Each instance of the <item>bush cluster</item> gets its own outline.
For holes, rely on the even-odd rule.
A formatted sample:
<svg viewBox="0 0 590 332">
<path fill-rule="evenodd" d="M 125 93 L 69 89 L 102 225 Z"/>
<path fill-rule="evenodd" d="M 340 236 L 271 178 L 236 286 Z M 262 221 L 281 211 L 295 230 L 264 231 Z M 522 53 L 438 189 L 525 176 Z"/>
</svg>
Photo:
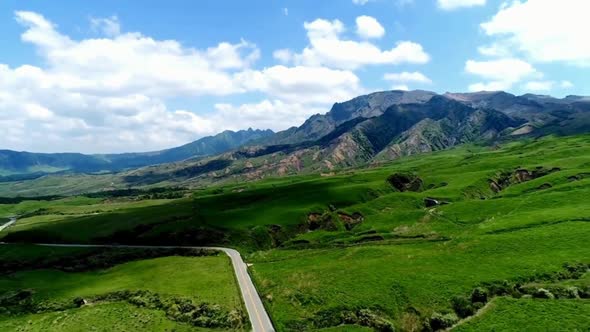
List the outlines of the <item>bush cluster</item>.
<svg viewBox="0 0 590 332">
<path fill-rule="evenodd" d="M 125 290 L 101 295 L 91 298 L 89 302 L 126 302 L 138 307 L 164 311 L 169 319 L 176 321 L 190 324 L 197 327 L 216 328 L 238 328 L 243 326 L 246 322 L 246 318 L 243 312 L 236 310 L 228 312 L 224 310 L 218 305 L 213 305 L 206 303 L 195 304 L 191 299 L 175 297 L 163 297 L 156 293 L 144 290 L 132 291 Z"/>
<path fill-rule="evenodd" d="M 423 329 L 427 331 L 435 331 L 448 328 L 455 324 L 461 318 L 465 318 L 473 315 L 487 303 L 493 296 L 510 296 L 519 298 L 525 295 L 530 297 L 547 299 L 578 298 L 590 298 L 590 287 L 582 287 L 580 288 L 568 286 L 549 286 L 545 288 L 529 287 L 522 286 L 524 283 L 539 282 L 557 282 L 561 280 L 580 279 L 590 268 L 589 264 L 580 263 L 572 264 L 567 263 L 563 265 L 563 270 L 553 273 L 549 273 L 539 274 L 528 277 L 519 278 L 514 281 L 501 281 L 487 282 L 476 288 L 471 292 L 470 296 L 456 296 L 451 299 L 451 303 L 454 313 L 448 313 L 444 314 L 436 312 L 430 317 L 426 319 L 424 324 Z"/>
<path fill-rule="evenodd" d="M 37 302 L 33 300 L 33 290 L 23 290 L 13 291 L 0 295 L 0 314 L 18 315 L 36 313 L 63 311 L 69 309 L 78 308 L 89 302 L 93 303 L 102 302 L 126 302 L 137 307 L 164 311 L 169 319 L 199 327 L 232 329 L 243 327 L 246 322 L 246 315 L 241 310 L 225 311 L 220 306 L 206 303 L 195 304 L 191 299 L 174 297 L 164 297 L 154 292 L 143 290 L 134 291 L 124 290 L 100 295 L 85 299 L 81 297 L 77 297 L 70 301 L 60 302 L 51 302 L 47 301 Z"/>
<path fill-rule="evenodd" d="M 351 325 L 356 325 L 370 327 L 379 332 L 391 332 L 395 331 L 394 324 L 375 311 L 366 308 L 357 310 L 341 307 L 335 307 L 329 309 L 320 311 L 312 318 L 302 321 L 292 321 L 288 323 L 288 329 L 300 331 L 304 330 L 327 328 L 344 324 Z"/>
<path fill-rule="evenodd" d="M 142 199 L 169 199 L 182 198 L 188 191 L 188 189 L 183 187 L 156 187 L 158 188 L 142 189 L 121 189 L 88 193 L 84 194 L 83 196 L 91 198 L 109 198 L 132 197 Z"/>
<path fill-rule="evenodd" d="M 434 312 L 430 318 L 428 322 L 430 329 L 425 329 L 427 330 L 436 331 L 448 328 L 452 326 L 457 323 L 460 319 L 456 315 L 452 313 L 442 314 Z"/>
</svg>

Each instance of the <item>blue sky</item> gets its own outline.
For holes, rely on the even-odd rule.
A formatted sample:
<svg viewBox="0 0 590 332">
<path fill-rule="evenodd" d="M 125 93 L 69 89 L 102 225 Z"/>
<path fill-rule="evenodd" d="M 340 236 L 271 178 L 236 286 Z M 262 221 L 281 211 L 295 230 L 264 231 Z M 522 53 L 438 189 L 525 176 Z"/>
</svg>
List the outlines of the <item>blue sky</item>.
<svg viewBox="0 0 590 332">
<path fill-rule="evenodd" d="M 505 2 L 492 0 L 384 0 L 165 1 L 60 1 L 7 0 L 0 2 L 0 92 L 0 124 L 7 133 L 0 141 L 0 148 L 49 152 L 62 151 L 101 152 L 146 151 L 173 146 L 227 129 L 268 128 L 279 130 L 298 125 L 312 114 L 327 112 L 332 104 L 372 91 L 395 89 L 425 89 L 442 93 L 487 90 L 504 90 L 517 94 L 531 92 L 562 97 L 571 94 L 587 95 L 590 69 L 590 47 L 584 40 L 590 25 L 584 15 L 590 8 L 587 0 L 526 0 Z"/>
</svg>

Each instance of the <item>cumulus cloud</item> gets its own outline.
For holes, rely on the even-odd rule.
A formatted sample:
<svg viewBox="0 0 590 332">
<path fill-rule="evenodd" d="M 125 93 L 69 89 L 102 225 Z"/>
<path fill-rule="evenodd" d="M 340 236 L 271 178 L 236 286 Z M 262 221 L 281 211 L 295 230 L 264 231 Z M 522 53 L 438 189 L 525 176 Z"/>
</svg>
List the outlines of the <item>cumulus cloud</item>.
<svg viewBox="0 0 590 332">
<path fill-rule="evenodd" d="M 454 10 L 459 8 L 479 6 L 482 6 L 486 4 L 486 0 L 437 0 L 438 7 L 444 10 Z"/>
<path fill-rule="evenodd" d="M 381 38 L 385 34 L 385 30 L 383 26 L 374 17 L 368 16 L 360 16 L 356 18 L 357 34 L 362 38 L 368 39 L 373 38 Z"/>
<path fill-rule="evenodd" d="M 543 76 L 532 65 L 520 59 L 508 58 L 499 59 L 484 61 L 467 60 L 465 67 L 465 71 L 470 74 L 478 76 L 488 82 L 481 82 L 473 84 L 469 86 L 469 91 L 493 91 L 510 89 L 513 85 L 527 78 Z"/>
<path fill-rule="evenodd" d="M 560 87 L 564 89 L 567 89 L 575 87 L 573 86 L 575 85 L 571 82 L 566 80 L 560 82 Z"/>
<path fill-rule="evenodd" d="M 337 100 L 347 100 L 363 92 L 360 84 L 360 80 L 352 71 L 331 69 L 323 67 L 311 67 L 303 66 L 289 67 L 280 65 L 260 70 L 253 70 L 242 72 L 236 76 L 236 80 L 249 90 L 255 91 L 259 91 L 287 102 L 302 103 L 309 103 L 330 104 Z"/>
<path fill-rule="evenodd" d="M 251 103 L 239 105 L 235 105 L 224 103 L 216 104 L 215 107 L 217 111 L 214 117 L 217 122 L 230 124 L 224 129 L 237 130 L 245 127 L 264 128 L 269 128 L 275 130 L 283 130 L 293 126 L 298 126 L 312 115 L 326 112 L 326 108 L 322 107 L 310 107 L 304 104 L 298 103 L 288 103 L 278 100 L 270 100 L 266 99 L 258 103 Z"/>
<path fill-rule="evenodd" d="M 410 41 L 398 41 L 390 50 L 382 50 L 377 46 L 367 41 L 357 41 L 342 38 L 342 34 L 345 30 L 344 24 L 339 20 L 317 19 L 311 22 L 305 22 L 304 27 L 307 31 L 308 38 L 310 43 L 301 53 L 295 54 L 293 58 L 296 64 L 310 66 L 327 66 L 336 68 L 353 70 L 366 65 L 395 65 L 404 63 L 421 64 L 429 62 L 430 57 L 420 44 Z"/>
<path fill-rule="evenodd" d="M 401 83 L 419 83 L 428 84 L 432 83 L 431 79 L 419 72 L 402 72 L 400 73 L 387 73 L 384 75 L 384 79 L 389 81 Z"/>
<path fill-rule="evenodd" d="M 16 20 L 25 28 L 20 38 L 35 47 L 44 66 L 24 65 L 13 67 L 0 63 L 0 125 L 5 129 L 1 145 L 5 148 L 45 151 L 117 152 L 154 150 L 181 144 L 204 135 L 214 134 L 226 128 L 242 129 L 242 124 L 279 128 L 296 124 L 312 112 L 326 111 L 331 103 L 351 98 L 363 91 L 357 76 L 349 70 L 328 68 L 319 66 L 272 66 L 261 70 L 253 68 L 261 53 L 255 44 L 242 40 L 235 43 L 225 42 L 203 49 L 190 48 L 174 40 L 158 40 L 136 32 L 122 32 L 117 18 L 91 20 L 90 25 L 105 37 L 76 40 L 59 32 L 56 25 L 38 13 L 21 11 L 15 13 Z M 259 91 L 266 95 L 262 103 L 237 106 L 219 103 L 212 112 L 196 113 L 208 110 L 169 109 L 166 102 L 180 98 L 206 96 L 220 97 Z M 259 120 L 264 111 L 270 113 L 267 120 Z"/>
<path fill-rule="evenodd" d="M 90 18 L 91 26 L 94 31 L 99 32 L 111 37 L 119 35 L 121 32 L 121 28 L 119 20 L 117 16 L 112 16 L 107 18 Z"/>
<path fill-rule="evenodd" d="M 280 50 L 275 50 L 273 53 L 273 57 L 280 62 L 284 64 L 286 64 L 292 61 L 293 57 L 293 53 L 288 49 L 278 49 Z"/>
<path fill-rule="evenodd" d="M 588 31 L 590 31 L 590 20 L 586 17 L 590 10 L 590 1 L 584 0 L 530 0 L 526 1 L 514 1 L 506 4 L 488 21 L 481 24 L 481 28 L 489 36 L 498 38 L 499 42 L 506 45 L 510 48 L 521 52 L 533 62 L 561 62 L 581 66 L 590 66 L 590 43 L 584 42 L 588 37 Z"/>
<path fill-rule="evenodd" d="M 551 81 L 529 81 L 531 82 L 527 82 L 524 86 L 524 89 L 528 91 L 550 91 L 553 87 L 555 82 Z"/>
<path fill-rule="evenodd" d="M 409 87 L 406 85 L 402 84 L 400 85 L 394 85 L 392 88 L 392 90 L 396 90 L 407 91 L 409 90 Z"/>
</svg>

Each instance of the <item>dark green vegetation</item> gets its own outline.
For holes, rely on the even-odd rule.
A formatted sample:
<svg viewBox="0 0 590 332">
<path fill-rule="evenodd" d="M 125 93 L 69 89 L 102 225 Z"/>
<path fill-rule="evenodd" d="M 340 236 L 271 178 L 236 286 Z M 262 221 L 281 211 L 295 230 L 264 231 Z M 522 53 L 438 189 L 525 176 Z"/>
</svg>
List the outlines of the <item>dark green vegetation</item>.
<svg viewBox="0 0 590 332">
<path fill-rule="evenodd" d="M 19 246 L 5 245 L 0 248 L 0 262 L 3 266 L 0 282 L 0 324 L 10 330 L 20 330 L 19 326 L 24 320 L 30 330 L 80 330 L 80 322 L 90 330 L 97 328 L 101 330 L 128 329 L 189 330 L 193 327 L 229 330 L 243 330 L 247 323 L 230 263 L 227 257 L 218 253 L 195 250 L 167 249 L 95 249 L 52 248 L 23 245 Z M 136 317 L 125 322 L 121 320 L 125 317 Z"/>
<path fill-rule="evenodd" d="M 471 145 L 425 155 L 405 157 L 392 163 L 361 170 L 348 169 L 330 174 L 287 177 L 196 190 L 192 198 L 136 201 L 129 199 L 72 198 L 48 202 L 22 203 L 0 208 L 7 215 L 30 209 L 44 211 L 23 219 L 3 233 L 3 242 L 68 242 L 210 244 L 238 247 L 245 254 L 256 284 L 279 331 L 319 330 L 344 331 L 353 328 L 414 331 L 444 328 L 457 323 L 460 329 L 487 330 L 498 324 L 500 330 L 512 320 L 532 326 L 544 326 L 545 315 L 557 315 L 546 326 L 558 326 L 560 312 L 568 311 L 568 329 L 587 328 L 587 306 L 590 223 L 590 136 L 548 137 L 501 143 L 492 147 Z M 477 317 L 467 321 L 459 320 L 477 313 Z"/>
<path fill-rule="evenodd" d="M 214 136 L 206 137 L 179 147 L 155 152 L 96 155 L 87 155 L 76 153 L 57 153 L 51 154 L 20 152 L 5 150 L 0 150 L 0 182 L 18 181 L 37 178 L 50 173 L 69 172 L 86 172 L 115 171 L 157 164 L 181 161 L 186 159 L 200 157 L 222 153 L 240 146 L 250 141 L 270 136 L 274 133 L 269 130 L 254 130 L 250 129 L 236 132 L 226 131 Z"/>
<path fill-rule="evenodd" d="M 131 168 L 114 174 L 67 174 L 28 179 L 7 178 L 4 183 L 0 182 L 0 196 L 72 195 L 97 191 L 143 187 L 179 186 L 197 188 L 214 184 L 233 184 L 279 176 L 323 173 L 328 174 L 351 167 L 372 166 L 407 156 L 442 150 L 468 143 L 490 146 L 521 138 L 536 138 L 549 135 L 573 135 L 590 131 L 590 99 L 572 96 L 561 99 L 531 94 L 516 96 L 503 92 L 489 92 L 439 95 L 426 91 L 385 91 L 358 97 L 343 103 L 336 103 L 329 112 L 323 115 L 314 115 L 301 125 L 278 133 L 247 131 L 242 139 L 233 139 L 221 149 L 203 151 L 195 147 L 200 145 L 192 142 L 188 146 L 156 153 L 101 156 L 100 163 L 109 165 L 94 168 L 111 170 L 117 165 L 116 169 Z M 0 170 L 3 163 L 11 163 L 12 157 L 0 158 Z M 177 162 L 133 169 L 137 167 L 171 161 Z M 227 142 L 223 133 L 213 139 Z M 36 161 L 34 165 L 46 165 L 45 161 Z M 216 146 L 212 141 L 205 146 Z"/>
</svg>

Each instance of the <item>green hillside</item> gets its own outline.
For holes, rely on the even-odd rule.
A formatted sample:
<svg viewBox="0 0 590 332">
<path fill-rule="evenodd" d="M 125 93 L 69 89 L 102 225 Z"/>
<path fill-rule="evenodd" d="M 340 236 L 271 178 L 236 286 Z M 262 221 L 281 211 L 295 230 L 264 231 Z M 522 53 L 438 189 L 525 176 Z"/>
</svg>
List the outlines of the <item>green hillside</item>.
<svg viewBox="0 0 590 332">
<path fill-rule="evenodd" d="M 3 331 L 14 331 L 147 330 L 208 331 L 244 330 L 247 321 L 229 259 L 223 254 L 158 250 L 147 252 L 137 249 L 79 249 L 5 245 L 0 248 L 0 325 Z"/>
<path fill-rule="evenodd" d="M 329 174 L 271 178 L 256 182 L 240 183 L 197 190 L 190 198 L 157 201 L 147 200 L 135 202 L 130 198 L 97 199 L 85 202 L 82 198 L 19 204 L 19 211 L 28 215 L 2 234 L 2 242 L 140 243 L 145 244 L 221 245 L 239 248 L 252 265 L 251 272 L 278 331 L 322 330 L 344 331 L 361 326 L 383 332 L 394 328 L 404 331 L 441 329 L 460 322 L 458 329 L 488 329 L 504 321 L 518 320 L 522 324 L 532 324 L 548 314 L 558 327 L 563 310 L 570 312 L 568 323 L 572 328 L 587 327 L 588 268 L 590 263 L 590 248 L 586 245 L 590 232 L 590 135 L 521 140 L 488 147 L 466 145 L 450 150 L 403 158 L 391 163 L 364 169 L 351 169 Z M 475 313 L 489 301 L 493 301 L 477 318 L 466 322 L 459 320 Z M 1 208 L 6 216 L 17 208 L 11 205 Z M 547 296 L 540 288 L 547 289 L 552 298 L 540 299 Z"/>
</svg>

